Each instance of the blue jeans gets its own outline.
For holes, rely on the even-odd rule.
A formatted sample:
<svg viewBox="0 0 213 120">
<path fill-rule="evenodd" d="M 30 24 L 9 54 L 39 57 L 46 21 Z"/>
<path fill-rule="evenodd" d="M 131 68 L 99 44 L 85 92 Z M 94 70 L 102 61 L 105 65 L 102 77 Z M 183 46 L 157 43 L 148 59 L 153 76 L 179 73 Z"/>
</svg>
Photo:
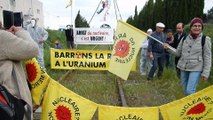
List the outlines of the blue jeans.
<svg viewBox="0 0 213 120">
<path fill-rule="evenodd" d="M 181 82 L 183 89 L 183 90 L 185 94 L 185 95 L 189 95 L 194 93 L 196 92 L 196 88 L 201 75 L 201 71 L 185 71 L 181 70 Z"/>
<path fill-rule="evenodd" d="M 164 64 L 164 60 L 165 56 L 164 58 L 164 53 L 153 53 L 154 59 L 152 62 L 153 62 L 151 69 L 149 72 L 148 76 L 148 80 L 152 79 L 157 68 L 158 67 L 159 67 L 158 72 L 157 76 L 158 74 L 158 78 L 162 76 Z"/>
</svg>

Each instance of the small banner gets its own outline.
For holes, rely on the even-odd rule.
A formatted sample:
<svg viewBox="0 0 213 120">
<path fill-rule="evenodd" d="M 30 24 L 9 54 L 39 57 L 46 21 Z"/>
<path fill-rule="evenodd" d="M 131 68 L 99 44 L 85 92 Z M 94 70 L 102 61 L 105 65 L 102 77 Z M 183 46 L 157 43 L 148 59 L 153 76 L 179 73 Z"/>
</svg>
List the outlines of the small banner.
<svg viewBox="0 0 213 120">
<path fill-rule="evenodd" d="M 141 108 L 137 108 L 123 107 L 107 106 L 103 105 L 99 105 L 98 112 L 98 116 L 99 120 L 159 120 L 159 109 L 157 107 Z"/>
<path fill-rule="evenodd" d="M 37 58 L 35 58 L 25 61 L 26 66 L 26 70 L 28 78 L 29 84 L 30 82 L 31 90 L 32 98 L 35 105 L 40 105 L 41 103 L 41 99 L 42 101 L 43 94 L 51 78 L 49 76 L 46 72 L 42 70 L 39 64 L 36 59 Z"/>
<path fill-rule="evenodd" d="M 42 107 L 41 120 L 91 120 L 93 117 L 98 105 L 97 104 L 82 97 L 74 93 L 53 80 L 51 80 L 45 93 L 43 103 L 42 102 Z"/>
<path fill-rule="evenodd" d="M 114 43 L 113 38 L 113 29 L 109 28 L 103 28 L 105 29 L 97 28 L 75 28 L 74 31 L 74 35 L 75 35 L 74 39 L 75 44 L 96 44 L 94 45 L 99 44 L 112 44 Z"/>
<path fill-rule="evenodd" d="M 65 8 L 69 8 L 67 7 L 72 6 L 72 0 L 68 0 L 70 1 L 66 4 Z"/>
<path fill-rule="evenodd" d="M 125 80 L 127 80 L 128 77 L 133 64 L 140 49 L 141 44 L 145 39 L 147 36 L 147 34 L 132 26 L 124 22 L 120 21 L 118 21 L 118 24 L 116 30 L 115 38 L 115 42 L 112 53 L 112 57 L 110 61 L 109 69 L 108 70 L 112 73 L 120 77 Z"/>
<path fill-rule="evenodd" d="M 160 110 L 163 116 L 164 120 L 174 120 L 175 117 L 175 120 L 213 120 L 213 85 L 203 90 L 186 97 L 168 104 L 160 106 Z"/>
<path fill-rule="evenodd" d="M 51 68 L 54 69 L 70 69 L 89 70 L 108 70 L 109 64 L 111 57 L 111 51 L 105 50 L 75 50 L 63 49 L 65 50 L 59 49 L 50 49 L 51 58 Z M 136 71 L 136 62 L 134 62 L 134 64 L 132 68 L 133 71 Z"/>
</svg>

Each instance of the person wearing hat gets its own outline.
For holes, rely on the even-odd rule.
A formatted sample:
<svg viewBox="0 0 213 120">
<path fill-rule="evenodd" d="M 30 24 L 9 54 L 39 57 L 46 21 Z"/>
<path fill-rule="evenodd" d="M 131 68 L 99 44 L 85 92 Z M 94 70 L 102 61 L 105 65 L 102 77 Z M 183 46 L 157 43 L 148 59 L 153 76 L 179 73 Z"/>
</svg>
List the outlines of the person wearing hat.
<svg viewBox="0 0 213 120">
<path fill-rule="evenodd" d="M 43 45 L 47 39 L 48 37 L 48 32 L 44 29 L 40 27 L 37 25 L 38 19 L 34 18 L 32 18 L 30 23 L 32 23 L 27 26 L 27 30 L 30 34 L 34 41 L 38 44 L 39 48 L 39 53 L 36 58 L 43 70 L 46 70 L 44 62 L 44 50 Z"/>
<path fill-rule="evenodd" d="M 55 41 L 54 44 L 55 44 L 55 48 L 58 49 L 62 49 L 61 45 L 59 41 Z"/>
<path fill-rule="evenodd" d="M 146 75 L 147 68 L 148 68 L 148 72 L 151 68 L 152 64 L 150 60 L 148 50 L 147 51 L 148 46 L 148 42 L 150 38 L 148 36 L 143 42 L 141 48 L 141 52 L 140 67 L 140 72 L 141 76 Z M 150 27 L 147 31 L 147 34 L 151 35 L 152 31 L 152 30 Z"/>
<path fill-rule="evenodd" d="M 164 51 L 165 51 L 162 44 L 155 40 L 151 38 L 150 38 L 148 46 L 148 50 L 150 58 L 152 61 L 152 66 L 150 70 L 148 75 L 147 80 L 149 80 L 153 79 L 154 74 L 157 69 L 157 67 L 159 68 L 158 71 L 157 77 L 160 79 L 162 75 L 163 71 L 164 63 Z M 164 31 L 165 25 L 162 23 L 160 22 L 156 24 L 156 31 L 151 34 L 152 37 L 155 38 L 163 43 L 166 41 L 166 34 L 165 36 Z"/>
<path fill-rule="evenodd" d="M 190 25 L 190 32 L 186 37 L 186 38 L 181 40 L 175 52 L 168 49 L 169 44 L 164 44 L 164 48 L 166 49 L 177 56 L 181 57 L 180 58 L 177 65 L 181 72 L 181 82 L 185 95 L 189 95 L 195 93 L 198 82 L 200 78 L 205 81 L 208 79 L 210 72 L 212 61 L 211 42 L 211 38 L 207 36 L 203 37 L 204 36 L 202 32 L 204 28 L 202 19 L 195 17 L 197 18 L 192 19 Z M 204 38 L 205 43 L 203 45 L 202 42 Z"/>
</svg>

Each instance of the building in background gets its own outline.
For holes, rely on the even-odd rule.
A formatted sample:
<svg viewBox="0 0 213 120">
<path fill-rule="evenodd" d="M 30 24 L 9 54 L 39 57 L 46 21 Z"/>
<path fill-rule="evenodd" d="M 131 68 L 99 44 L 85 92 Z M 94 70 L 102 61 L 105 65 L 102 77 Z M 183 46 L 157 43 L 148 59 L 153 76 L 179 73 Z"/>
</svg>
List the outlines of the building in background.
<svg viewBox="0 0 213 120">
<path fill-rule="evenodd" d="M 42 2 L 41 2 L 38 0 L 0 0 L 0 20 L 3 21 L 3 10 L 7 10 L 15 12 L 22 12 L 24 22 L 25 21 L 26 21 L 32 18 L 32 17 L 37 18 L 39 19 L 38 24 L 40 26 L 44 27 L 44 19 L 43 10 L 43 6 Z"/>
</svg>

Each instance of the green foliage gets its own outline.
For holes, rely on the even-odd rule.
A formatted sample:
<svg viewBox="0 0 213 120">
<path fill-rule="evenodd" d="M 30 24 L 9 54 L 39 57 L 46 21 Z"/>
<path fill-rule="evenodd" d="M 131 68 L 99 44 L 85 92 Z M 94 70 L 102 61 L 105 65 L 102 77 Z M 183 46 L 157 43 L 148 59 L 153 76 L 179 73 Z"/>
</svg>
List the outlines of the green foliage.
<svg viewBox="0 0 213 120">
<path fill-rule="evenodd" d="M 86 20 L 85 18 L 80 15 L 80 10 L 79 10 L 75 20 L 75 26 L 78 27 L 89 27 L 89 25 Z"/>
<path fill-rule="evenodd" d="M 59 41 L 62 47 L 62 49 L 66 49 L 67 48 L 66 45 L 66 40 L 64 31 L 50 30 L 48 29 L 47 31 L 49 35 L 47 40 L 44 45 L 44 53 L 45 67 L 47 68 L 47 72 L 53 79 L 57 80 L 67 71 L 63 70 L 54 70 L 49 67 L 51 67 L 50 62 L 50 50 L 51 48 L 55 48 L 54 42 L 57 41 Z"/>
<path fill-rule="evenodd" d="M 142 30 L 146 30 L 149 28 L 154 28 L 156 23 L 158 22 L 162 22 L 166 25 L 166 29 L 167 28 L 175 29 L 175 25 L 179 22 L 183 22 L 185 24 L 189 23 L 190 20 L 195 17 L 200 17 L 201 19 L 204 15 L 203 14 L 204 4 L 204 0 L 155 0 L 155 3 L 153 0 L 149 0 L 145 5 L 141 11 L 139 13 L 135 11 L 139 15 L 135 14 L 134 18 L 130 17 L 127 19 L 127 23 L 128 23 Z"/>
</svg>

